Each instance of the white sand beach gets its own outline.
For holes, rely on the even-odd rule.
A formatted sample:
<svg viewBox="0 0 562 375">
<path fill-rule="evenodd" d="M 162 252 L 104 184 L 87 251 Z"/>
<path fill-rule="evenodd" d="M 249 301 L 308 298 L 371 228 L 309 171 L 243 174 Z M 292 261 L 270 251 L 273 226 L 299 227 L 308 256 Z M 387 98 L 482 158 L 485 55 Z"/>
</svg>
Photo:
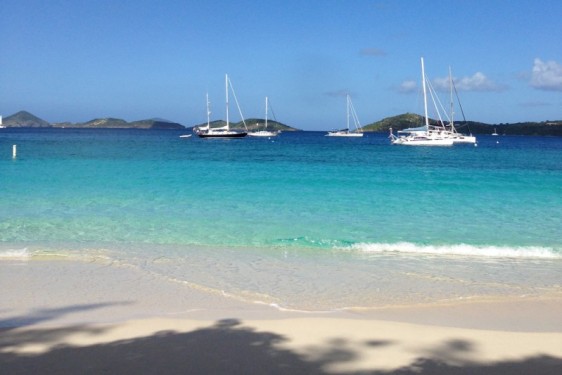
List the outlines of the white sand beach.
<svg viewBox="0 0 562 375">
<path fill-rule="evenodd" d="M 168 283 L 138 277 L 134 269 L 116 269 L 100 263 L 81 263 L 51 261 L 10 261 L 0 263 L 0 374 L 156 374 L 389 374 L 473 374 L 554 374 L 562 371 L 562 300 L 555 296 L 544 298 L 477 301 L 438 305 L 390 307 L 375 310 L 320 313 L 286 312 L 267 305 L 250 304 Z"/>
</svg>

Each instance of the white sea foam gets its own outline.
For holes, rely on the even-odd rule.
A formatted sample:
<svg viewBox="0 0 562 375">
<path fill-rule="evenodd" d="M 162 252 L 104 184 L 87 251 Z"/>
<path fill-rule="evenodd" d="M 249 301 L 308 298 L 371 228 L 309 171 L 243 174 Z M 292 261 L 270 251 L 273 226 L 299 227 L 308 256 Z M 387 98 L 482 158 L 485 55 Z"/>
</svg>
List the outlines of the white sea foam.
<svg viewBox="0 0 562 375">
<path fill-rule="evenodd" d="M 350 249 L 370 253 L 383 253 L 392 252 L 397 253 L 447 255 L 474 256 L 478 257 L 525 258 L 562 259 L 562 253 L 558 250 L 550 247 L 530 246 L 515 247 L 459 244 L 451 245 L 421 245 L 408 242 L 400 242 L 396 243 L 358 243 L 350 246 Z"/>
<path fill-rule="evenodd" d="M 12 249 L 0 250 L 0 260 L 9 260 L 13 259 L 16 260 L 29 259 L 31 256 L 31 252 L 27 249 L 29 248 L 24 248 L 20 249 Z"/>
</svg>

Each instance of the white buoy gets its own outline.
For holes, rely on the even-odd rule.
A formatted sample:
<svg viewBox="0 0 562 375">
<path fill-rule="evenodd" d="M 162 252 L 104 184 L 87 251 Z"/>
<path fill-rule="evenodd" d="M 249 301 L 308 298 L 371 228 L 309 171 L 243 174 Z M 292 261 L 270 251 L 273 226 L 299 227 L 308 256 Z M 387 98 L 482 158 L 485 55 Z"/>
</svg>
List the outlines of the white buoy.
<svg viewBox="0 0 562 375">
<path fill-rule="evenodd" d="M 17 146 L 15 145 L 13 145 L 12 150 L 12 157 L 15 158 L 16 158 L 17 154 Z"/>
</svg>

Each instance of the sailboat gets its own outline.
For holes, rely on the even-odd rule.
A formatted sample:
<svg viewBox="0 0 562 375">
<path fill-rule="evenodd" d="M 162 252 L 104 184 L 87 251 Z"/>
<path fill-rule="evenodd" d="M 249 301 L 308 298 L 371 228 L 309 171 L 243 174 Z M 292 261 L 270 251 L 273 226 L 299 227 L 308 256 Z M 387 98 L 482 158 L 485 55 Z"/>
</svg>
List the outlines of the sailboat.
<svg viewBox="0 0 562 375">
<path fill-rule="evenodd" d="M 390 134 L 391 144 L 396 145 L 423 146 L 453 146 L 453 139 L 444 134 L 444 128 L 430 125 L 428 115 L 427 101 L 426 82 L 423 56 L 421 59 L 422 81 L 424 104 L 424 111 L 425 125 L 421 127 L 405 129 L 398 132 L 398 136 L 394 135 L 390 127 Z"/>
<path fill-rule="evenodd" d="M 451 107 L 450 112 L 451 112 L 451 116 L 449 120 L 450 130 L 447 130 L 446 136 L 453 138 L 453 143 L 461 143 L 476 144 L 476 137 L 471 134 L 469 135 L 459 133 L 454 124 L 454 111 L 453 88 L 456 94 L 456 89 L 452 77 L 451 68 L 449 68 L 450 92 L 450 103 Z M 459 105 L 464 118 L 464 113 L 462 110 L 462 106 L 460 106 L 460 100 Z M 458 94 L 457 99 L 458 101 Z"/>
<path fill-rule="evenodd" d="M 497 134 L 496 128 L 494 128 L 494 132 L 490 135 L 494 136 L 498 136 L 498 132 Z"/>
<path fill-rule="evenodd" d="M 2 120 L 2 116 L 0 114 L 0 128 L 6 128 L 3 124 Z"/>
<path fill-rule="evenodd" d="M 349 94 L 346 95 L 347 119 L 347 125 L 346 129 L 339 130 L 328 132 L 325 136 L 346 137 L 362 137 L 363 133 L 361 132 L 358 118 L 354 108 Z M 352 118 L 355 126 L 355 130 L 350 130 L 350 118 Z"/>
<path fill-rule="evenodd" d="M 201 138 L 241 138 L 246 136 L 248 132 L 231 130 L 229 120 L 229 85 L 232 86 L 228 77 L 228 75 L 225 75 L 226 99 L 226 125 L 222 127 L 212 128 L 210 126 L 210 115 L 208 95 L 207 96 L 207 125 L 202 127 L 201 126 L 194 128 L 195 133 Z M 246 127 L 246 124 L 241 113 L 239 105 L 235 94 L 233 89 L 232 92 L 233 94 L 245 127 Z"/>
<path fill-rule="evenodd" d="M 260 130 L 252 132 L 248 132 L 248 136 L 259 137 L 268 137 L 277 136 L 279 132 L 275 131 L 269 131 L 267 130 L 268 122 L 268 108 L 269 106 L 268 101 L 268 97 L 266 97 L 265 100 L 265 123 L 264 130 Z"/>
</svg>

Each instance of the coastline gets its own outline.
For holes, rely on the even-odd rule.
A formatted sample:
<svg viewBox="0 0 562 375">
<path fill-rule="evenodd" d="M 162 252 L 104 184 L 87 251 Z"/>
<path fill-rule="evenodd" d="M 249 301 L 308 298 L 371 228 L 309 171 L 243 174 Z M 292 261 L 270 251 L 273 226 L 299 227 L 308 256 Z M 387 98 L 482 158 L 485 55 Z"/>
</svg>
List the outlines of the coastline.
<svg viewBox="0 0 562 375">
<path fill-rule="evenodd" d="M 248 303 L 156 280 L 138 279 L 134 270 L 112 268 L 106 264 L 72 262 L 74 273 L 54 273 L 49 261 L 0 262 L 0 285 L 4 286 L 0 292 L 3 307 L 0 311 L 0 374 L 27 374 L 38 368 L 43 373 L 153 373 L 160 371 L 173 374 L 188 373 L 319 373 L 452 373 L 511 373 L 514 369 L 536 373 L 552 373 L 562 369 L 562 300 L 560 296 L 479 301 L 413 306 L 386 307 L 381 309 L 311 313 L 281 311 L 272 306 Z"/>
</svg>

